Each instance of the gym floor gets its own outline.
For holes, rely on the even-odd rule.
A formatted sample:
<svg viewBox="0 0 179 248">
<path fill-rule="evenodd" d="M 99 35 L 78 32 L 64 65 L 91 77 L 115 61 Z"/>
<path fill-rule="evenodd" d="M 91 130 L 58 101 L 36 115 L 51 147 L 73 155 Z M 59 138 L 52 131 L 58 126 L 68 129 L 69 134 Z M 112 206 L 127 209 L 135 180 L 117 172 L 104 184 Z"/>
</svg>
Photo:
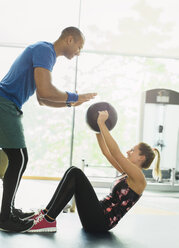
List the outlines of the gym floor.
<svg viewBox="0 0 179 248">
<path fill-rule="evenodd" d="M 168 247 L 179 248 L 179 192 L 170 192 L 157 192 L 145 191 L 141 199 L 119 223 L 116 227 L 109 232 L 104 234 L 92 234 L 84 232 L 81 226 L 77 211 L 74 213 L 63 213 L 57 217 L 57 227 L 58 231 L 56 233 L 32 234 L 24 233 L 26 234 L 0 232 L 0 246 L 4 248 L 14 248 L 19 247 L 32 248 L 55 248 L 59 247 L 72 248 L 89 248 L 93 247 L 98 248 L 152 248 L 170 248 Z M 22 210 L 36 209 L 45 207 L 53 193 L 58 183 L 58 182 L 27 180 L 22 180 L 16 199 L 16 207 L 24 208 Z M 104 195 L 108 194 L 108 189 L 95 188 L 96 192 L 100 200 Z M 0 187 L 0 197 L 2 192 L 2 184 Z"/>
</svg>

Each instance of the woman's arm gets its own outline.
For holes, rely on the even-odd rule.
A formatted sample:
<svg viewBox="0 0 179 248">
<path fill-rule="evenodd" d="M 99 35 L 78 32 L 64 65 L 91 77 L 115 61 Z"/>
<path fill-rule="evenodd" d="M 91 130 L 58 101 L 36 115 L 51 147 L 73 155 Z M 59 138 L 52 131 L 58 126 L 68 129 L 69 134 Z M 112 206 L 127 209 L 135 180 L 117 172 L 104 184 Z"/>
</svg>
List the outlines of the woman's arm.
<svg viewBox="0 0 179 248">
<path fill-rule="evenodd" d="M 103 154 L 113 167 L 121 173 L 125 172 L 121 169 L 121 167 L 120 166 L 113 157 L 109 151 L 109 150 L 104 140 L 102 135 L 100 134 L 102 133 L 97 133 L 96 135 L 99 146 Z"/>
<path fill-rule="evenodd" d="M 109 115 L 107 111 L 101 111 L 100 110 L 99 115 L 97 120 L 100 131 L 110 152 L 112 156 L 121 167 L 124 172 L 134 181 L 138 181 L 142 179 L 143 181 L 143 174 L 141 170 L 134 164 L 127 159 L 121 152 L 116 142 L 112 136 L 111 135 L 105 123 L 105 122 L 108 118 Z"/>
</svg>

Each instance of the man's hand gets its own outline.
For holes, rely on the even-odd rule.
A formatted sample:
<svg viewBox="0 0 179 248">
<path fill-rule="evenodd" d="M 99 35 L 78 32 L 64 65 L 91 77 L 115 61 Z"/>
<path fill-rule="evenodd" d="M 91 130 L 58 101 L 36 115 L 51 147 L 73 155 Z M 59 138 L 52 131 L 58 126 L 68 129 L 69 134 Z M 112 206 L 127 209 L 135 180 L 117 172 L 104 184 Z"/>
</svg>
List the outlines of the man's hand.
<svg viewBox="0 0 179 248">
<path fill-rule="evenodd" d="M 98 94 L 96 93 L 86 93 L 84 94 L 79 94 L 78 97 L 78 102 L 84 102 L 88 101 L 92 99 L 94 99 L 94 97 Z"/>
<path fill-rule="evenodd" d="M 84 94 L 79 94 L 78 97 L 78 101 L 70 104 L 72 105 L 70 106 L 75 106 L 73 107 L 81 105 L 83 103 L 95 98 L 95 96 L 98 94 L 96 93 L 88 93 Z"/>
</svg>

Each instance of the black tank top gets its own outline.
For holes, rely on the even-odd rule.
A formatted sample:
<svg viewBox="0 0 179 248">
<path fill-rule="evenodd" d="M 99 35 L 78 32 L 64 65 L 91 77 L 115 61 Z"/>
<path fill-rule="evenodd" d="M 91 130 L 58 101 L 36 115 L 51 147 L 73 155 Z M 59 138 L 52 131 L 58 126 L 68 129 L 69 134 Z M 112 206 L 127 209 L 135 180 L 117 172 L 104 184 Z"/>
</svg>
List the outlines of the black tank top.
<svg viewBox="0 0 179 248">
<path fill-rule="evenodd" d="M 131 208 L 139 199 L 141 196 L 132 190 L 127 183 L 127 174 L 126 176 L 122 175 L 121 177 L 115 180 L 112 186 L 111 193 L 108 195 L 102 200 L 100 202 L 104 210 L 104 212 L 106 219 L 106 223 L 109 229 L 114 228 L 112 227 L 116 226 L 119 221 Z"/>
</svg>

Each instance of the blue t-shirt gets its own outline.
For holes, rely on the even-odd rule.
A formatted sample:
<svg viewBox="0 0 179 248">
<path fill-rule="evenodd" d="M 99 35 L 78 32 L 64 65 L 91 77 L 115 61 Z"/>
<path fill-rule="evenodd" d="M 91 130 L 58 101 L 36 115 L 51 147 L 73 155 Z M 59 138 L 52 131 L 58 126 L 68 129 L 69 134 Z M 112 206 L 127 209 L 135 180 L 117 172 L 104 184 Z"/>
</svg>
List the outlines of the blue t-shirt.
<svg viewBox="0 0 179 248">
<path fill-rule="evenodd" d="M 21 109 L 23 104 L 27 101 L 30 96 L 34 94 L 36 87 L 34 77 L 34 67 L 41 67 L 52 71 L 54 65 L 56 61 L 56 54 L 52 43 L 44 42 L 38 42 L 34 44 L 27 47 L 17 58 L 12 65 L 9 71 L 5 76 L 0 82 L 0 96 L 4 97 L 15 103 L 17 107 Z"/>
</svg>

